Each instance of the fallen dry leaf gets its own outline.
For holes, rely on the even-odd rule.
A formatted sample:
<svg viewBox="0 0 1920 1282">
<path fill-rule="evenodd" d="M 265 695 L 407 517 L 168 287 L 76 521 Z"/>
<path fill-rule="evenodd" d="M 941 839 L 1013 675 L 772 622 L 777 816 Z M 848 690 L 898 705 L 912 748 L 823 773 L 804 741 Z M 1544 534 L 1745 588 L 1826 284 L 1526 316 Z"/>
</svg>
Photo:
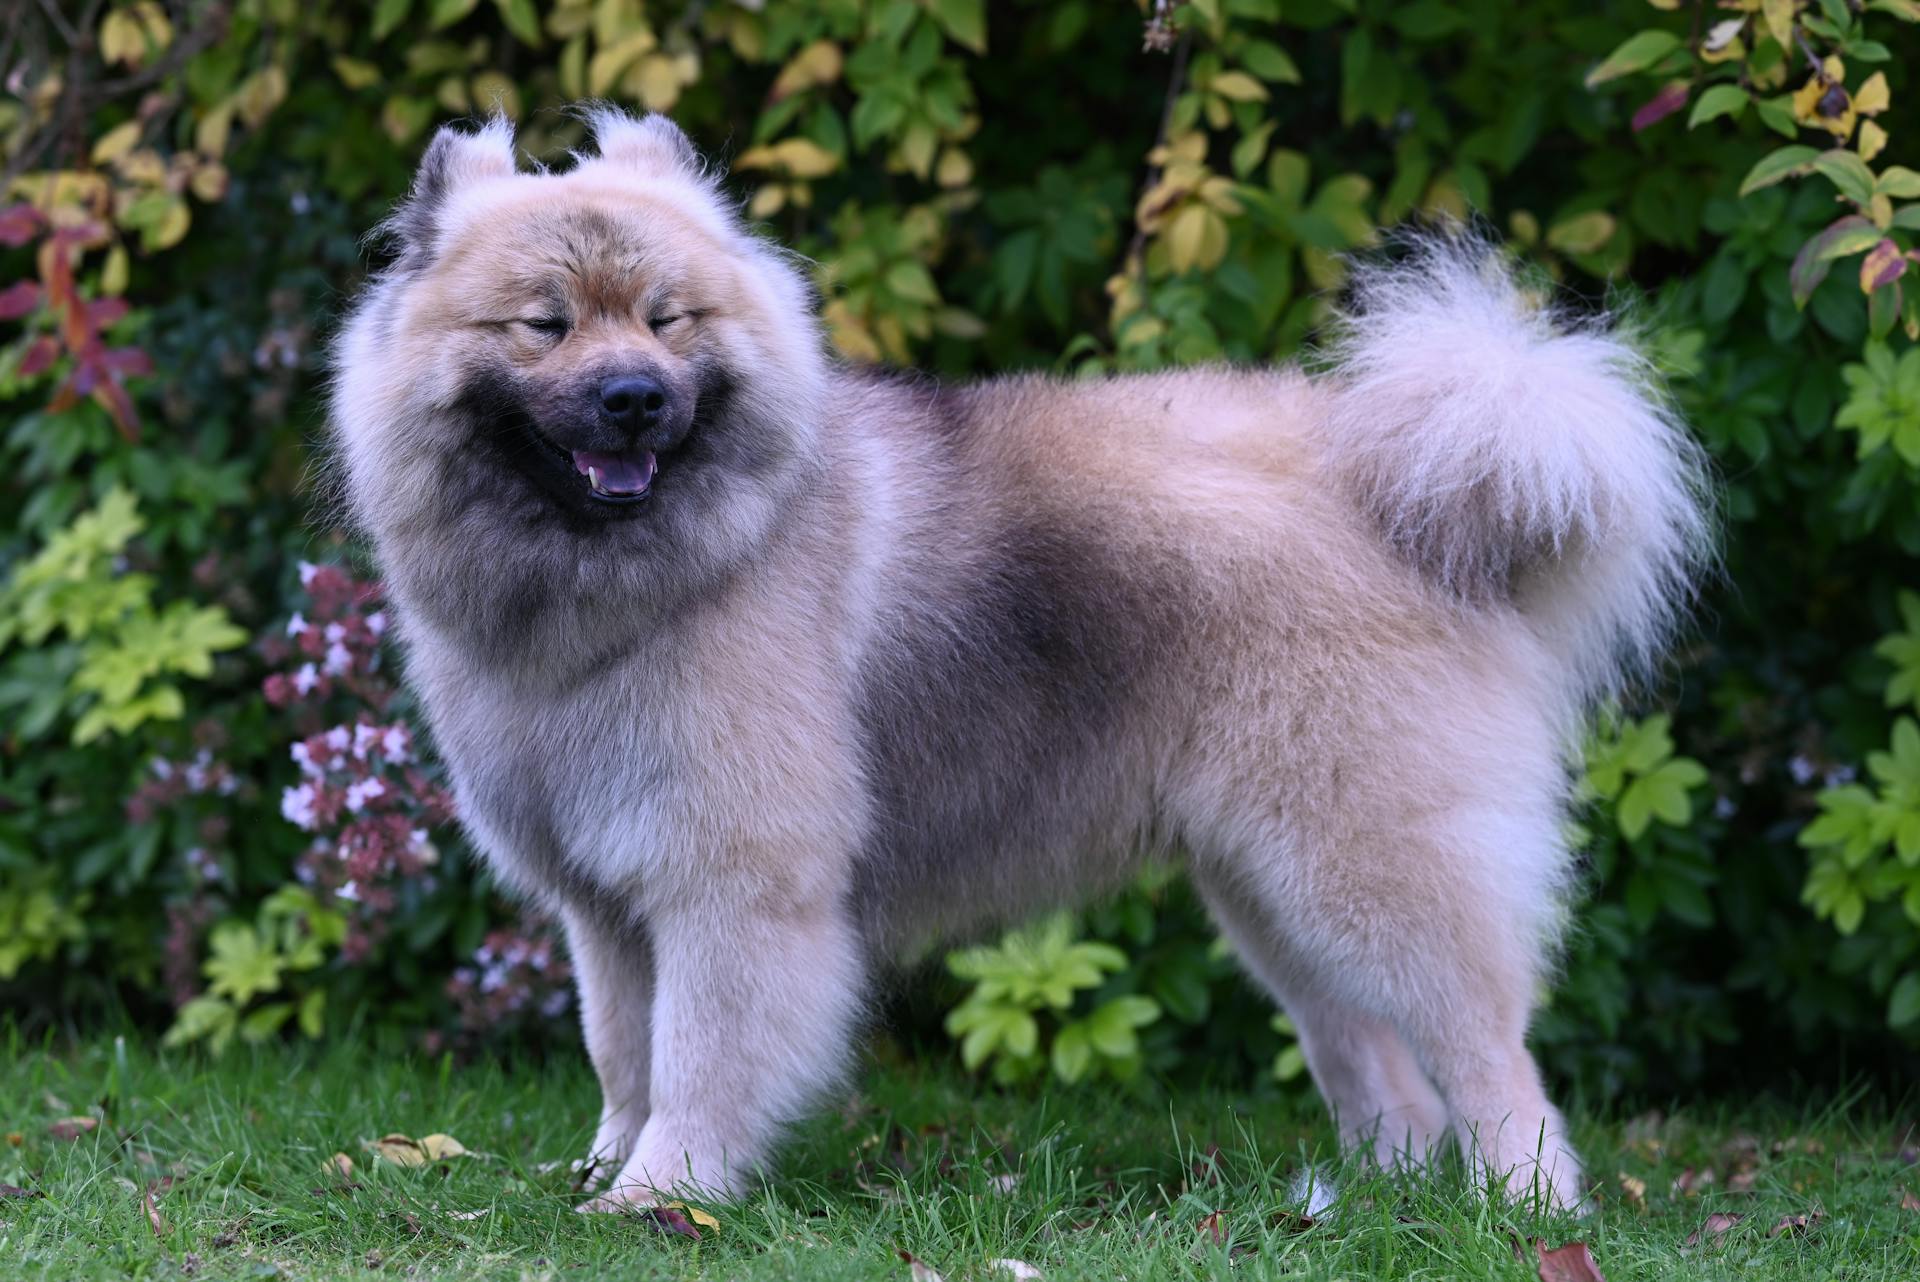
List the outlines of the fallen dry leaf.
<svg viewBox="0 0 1920 1282">
<path fill-rule="evenodd" d="M 681 1212 L 697 1225 L 706 1228 L 716 1230 L 720 1229 L 720 1221 L 708 1212 L 679 1201 L 673 1201 L 662 1204 L 664 1208 Z"/>
<path fill-rule="evenodd" d="M 337 1152 L 321 1163 L 322 1173 L 334 1176 L 345 1182 L 351 1181 L 355 1169 L 353 1160 L 343 1152 Z"/>
<path fill-rule="evenodd" d="M 482 1219 L 490 1214 L 490 1208 L 479 1208 L 481 1209 L 448 1213 L 450 1218 L 454 1220 L 468 1221 Z"/>
<path fill-rule="evenodd" d="M 1747 1217 L 1742 1213 L 1714 1213 L 1709 1215 L 1703 1225 L 1688 1236 L 1682 1244 L 1686 1247 L 1694 1247 L 1709 1239 L 1717 1239 Z"/>
<path fill-rule="evenodd" d="M 24 1143 L 25 1138 L 23 1133 L 18 1131 L 9 1131 L 6 1135 L 6 1140 L 9 1146 L 14 1147 L 21 1147 Z"/>
<path fill-rule="evenodd" d="M 1672 1183 L 1671 1191 L 1676 1196 L 1690 1196 L 1713 1186 L 1716 1181 L 1716 1175 L 1712 1168 L 1696 1168 L 1688 1167 Z"/>
<path fill-rule="evenodd" d="M 1044 1275 L 1041 1270 L 1029 1263 L 1022 1260 L 1010 1258 L 996 1258 L 988 1262 L 989 1271 L 1004 1273 L 1023 1282 L 1028 1280 L 1043 1279 Z"/>
<path fill-rule="evenodd" d="M 1750 1168 L 1734 1172 L 1727 1181 L 1726 1190 L 1729 1194 L 1744 1194 L 1752 1192 L 1757 1178 L 1757 1171 Z"/>
<path fill-rule="evenodd" d="M 1815 1209 L 1807 1213 L 1782 1216 L 1768 1231 L 1766 1237 L 1771 1238 L 1795 1235 L 1809 1231 L 1818 1225 L 1824 1218 L 1824 1211 Z"/>
<path fill-rule="evenodd" d="M 1004 1173 L 990 1177 L 988 1182 L 991 1190 L 1000 1194 L 1009 1195 L 1016 1191 L 1022 1179 L 1021 1175 L 1017 1173 Z"/>
<path fill-rule="evenodd" d="M 1638 1208 L 1644 1209 L 1646 1205 L 1647 1185 L 1644 1180 L 1629 1175 L 1621 1171 L 1617 1176 L 1618 1181 L 1627 1201 Z"/>
<path fill-rule="evenodd" d="M 385 1160 L 403 1167 L 416 1167 L 456 1157 L 469 1155 L 470 1151 L 450 1136 L 443 1134 L 432 1134 L 417 1140 L 404 1134 L 392 1133 L 373 1141 L 363 1141 L 363 1146 Z"/>
<path fill-rule="evenodd" d="M 1535 1241 L 1534 1246 L 1538 1264 L 1538 1276 L 1541 1282 L 1607 1282 L 1594 1261 L 1588 1243 L 1577 1241 L 1549 1250 L 1542 1241 Z"/>
<path fill-rule="evenodd" d="M 49 1133 L 54 1139 L 72 1141 L 95 1130 L 99 1124 L 97 1118 L 82 1115 L 65 1117 L 50 1123 L 48 1129 Z"/>
<path fill-rule="evenodd" d="M 909 1266 L 909 1275 L 913 1282 L 944 1282 L 943 1275 L 905 1249 L 898 1249 L 896 1253 L 902 1262 Z"/>
<path fill-rule="evenodd" d="M 168 1236 L 169 1228 L 159 1210 L 157 1202 L 157 1191 L 155 1185 L 149 1185 L 144 1191 L 142 1197 L 145 1214 L 151 1230 L 156 1238 L 163 1240 Z"/>
<path fill-rule="evenodd" d="M 1223 1213 L 1216 1211 L 1200 1219 L 1197 1228 L 1198 1233 L 1209 1236 L 1215 1246 L 1224 1245 L 1227 1239 L 1227 1229 Z"/>
<path fill-rule="evenodd" d="M 1899 1205 L 1902 1210 L 1920 1212 L 1920 1198 L 1903 1187 L 1900 1189 L 1901 1196 Z"/>
<path fill-rule="evenodd" d="M 640 1215 L 668 1234 L 700 1240 L 703 1234 L 688 1215 L 674 1206 L 659 1205 L 639 1208 Z"/>
</svg>

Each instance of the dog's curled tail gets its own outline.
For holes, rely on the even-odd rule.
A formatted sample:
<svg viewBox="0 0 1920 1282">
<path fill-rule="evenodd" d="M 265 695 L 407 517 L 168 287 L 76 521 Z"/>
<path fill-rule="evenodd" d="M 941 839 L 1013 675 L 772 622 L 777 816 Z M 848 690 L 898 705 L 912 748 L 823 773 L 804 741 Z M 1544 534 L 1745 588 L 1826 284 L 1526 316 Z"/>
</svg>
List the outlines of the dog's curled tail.
<svg viewBox="0 0 1920 1282">
<path fill-rule="evenodd" d="M 1413 240 L 1403 261 L 1356 266 L 1351 296 L 1328 350 L 1335 363 L 1325 459 L 1393 546 L 1445 590 L 1475 604 L 1512 603 L 1561 658 L 1575 698 L 1598 695 L 1653 661 L 1690 594 L 1696 574 L 1710 554 L 1708 483 L 1703 454 L 1669 408 L 1653 372 L 1627 341 L 1603 323 L 1571 324 L 1526 294 L 1497 250 L 1469 236 Z"/>
</svg>

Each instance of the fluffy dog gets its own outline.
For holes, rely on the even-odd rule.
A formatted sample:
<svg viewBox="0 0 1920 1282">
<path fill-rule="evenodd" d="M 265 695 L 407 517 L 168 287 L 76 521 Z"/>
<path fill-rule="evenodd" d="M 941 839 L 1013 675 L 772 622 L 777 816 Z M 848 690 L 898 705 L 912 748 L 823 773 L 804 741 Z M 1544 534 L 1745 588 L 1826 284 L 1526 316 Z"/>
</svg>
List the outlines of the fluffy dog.
<svg viewBox="0 0 1920 1282">
<path fill-rule="evenodd" d="M 502 878 L 564 918 L 605 1107 L 590 1157 L 619 1172 L 596 1206 L 644 1203 L 673 1186 L 738 1195 L 790 1121 L 842 1076 L 876 974 L 901 952 L 1120 886 L 1149 853 L 1179 856 L 1245 964 L 1295 1019 L 1313 1074 L 1348 1140 L 1416 1163 L 1452 1133 L 1482 1171 L 1576 1202 L 1581 1169 L 1524 1041 L 1563 914 L 1569 745 L 1590 702 L 1657 651 L 1707 544 L 1700 458 L 1620 339 L 1542 315 L 1483 246 L 1430 244 L 1401 266 L 1360 270 L 1328 373 L 1215 367 L 1085 382 L 1022 375 L 957 388 L 847 368 L 828 357 L 801 262 L 751 233 L 675 125 L 589 111 L 597 149 L 564 172 L 519 172 L 508 126 L 439 133 L 391 226 L 399 256 L 368 288 L 339 339 L 331 423 L 348 495 L 396 600 L 411 676 L 453 776 L 466 826 Z"/>
</svg>

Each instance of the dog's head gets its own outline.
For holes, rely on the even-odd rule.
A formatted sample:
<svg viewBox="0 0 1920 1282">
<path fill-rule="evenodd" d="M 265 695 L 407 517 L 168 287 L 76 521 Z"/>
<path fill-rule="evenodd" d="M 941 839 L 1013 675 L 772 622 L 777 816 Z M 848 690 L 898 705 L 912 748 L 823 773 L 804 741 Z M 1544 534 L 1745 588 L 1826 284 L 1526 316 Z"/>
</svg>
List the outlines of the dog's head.
<svg viewBox="0 0 1920 1282">
<path fill-rule="evenodd" d="M 815 434 L 826 364 L 806 282 L 787 254 L 749 234 L 676 125 L 600 109 L 587 113 L 596 148 L 563 172 L 520 172 L 510 128 L 498 120 L 475 132 L 443 128 L 427 150 L 412 191 L 388 225 L 399 253 L 353 314 L 337 347 L 332 424 L 351 507 L 379 542 L 390 572 L 409 579 L 409 559 L 432 558 L 419 572 L 453 573 L 450 557 L 482 558 L 495 573 L 540 575 L 542 595 L 571 589 L 604 597 L 634 586 L 654 597 L 668 584 L 687 591 L 753 552 L 818 465 Z"/>
</svg>

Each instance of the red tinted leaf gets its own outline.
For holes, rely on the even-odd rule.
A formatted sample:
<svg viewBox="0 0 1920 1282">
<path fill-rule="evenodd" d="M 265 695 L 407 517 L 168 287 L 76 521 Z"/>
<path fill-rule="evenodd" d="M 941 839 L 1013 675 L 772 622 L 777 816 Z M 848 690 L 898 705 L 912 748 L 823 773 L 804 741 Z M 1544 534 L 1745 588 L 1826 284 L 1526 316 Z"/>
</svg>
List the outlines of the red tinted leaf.
<svg viewBox="0 0 1920 1282">
<path fill-rule="evenodd" d="M 702 1237 L 700 1230 L 684 1212 L 674 1208 L 657 1206 L 646 1208 L 643 1213 L 644 1217 L 649 1219 L 660 1229 L 670 1234 L 698 1240 Z"/>
<path fill-rule="evenodd" d="M 1214 1246 L 1223 1246 L 1227 1240 L 1227 1229 L 1223 1214 L 1217 1211 L 1201 1219 L 1197 1227 L 1199 1233 L 1210 1238 Z"/>
<path fill-rule="evenodd" d="M 29 347 L 21 362 L 20 373 L 23 377 L 31 377 L 39 374 L 51 367 L 59 355 L 60 349 L 56 340 L 50 336 L 42 336 Z"/>
<path fill-rule="evenodd" d="M 1907 260 L 1893 240 L 1883 238 L 1862 260 L 1860 277 L 1862 292 L 1869 293 L 1900 278 L 1907 268 Z"/>
<path fill-rule="evenodd" d="M 1547 1249 L 1543 1242 L 1535 1242 L 1538 1265 L 1538 1276 L 1542 1282 L 1607 1282 L 1592 1257 L 1588 1244 L 1576 1241 L 1551 1250 Z"/>
<path fill-rule="evenodd" d="M 103 368 L 125 376 L 142 377 L 152 374 L 153 369 L 152 359 L 143 349 L 131 345 L 104 351 L 99 358 L 99 363 Z"/>
<path fill-rule="evenodd" d="M 16 320 L 29 314 L 39 305 L 41 294 L 39 283 L 29 280 L 20 280 L 0 293 L 0 321 Z"/>
<path fill-rule="evenodd" d="M 45 223 L 44 217 L 33 207 L 23 202 L 0 209 L 0 245 L 16 248 L 25 244 L 36 236 Z"/>
<path fill-rule="evenodd" d="M 1790 270 L 1790 286 L 1796 306 L 1803 306 L 1831 270 L 1834 259 L 1822 257 L 1825 250 L 1843 237 L 1873 226 L 1869 220 L 1859 215 L 1850 215 L 1839 219 L 1808 240 L 1796 255 Z"/>
<path fill-rule="evenodd" d="M 1631 122 L 1634 131 L 1638 133 L 1679 110 L 1688 101 L 1689 83 L 1684 81 L 1674 81 L 1665 85 L 1633 114 Z"/>
<path fill-rule="evenodd" d="M 98 1125 L 98 1119 L 90 1116 L 73 1116 L 60 1119 L 49 1124 L 48 1130 L 53 1139 L 72 1141 L 96 1129 Z"/>
<path fill-rule="evenodd" d="M 1816 1209 L 1807 1213 L 1783 1216 L 1768 1230 L 1767 1237 L 1792 1236 L 1810 1231 L 1824 1219 L 1824 1211 Z"/>
<path fill-rule="evenodd" d="M 137 411 L 118 376 L 108 375 L 93 390 L 93 398 L 106 409 L 124 438 L 131 442 L 137 442 L 140 434 Z"/>
<path fill-rule="evenodd" d="M 87 304 L 87 320 L 96 330 L 103 329 L 124 317 L 131 308 L 124 298 L 113 297 L 93 300 Z"/>
</svg>

